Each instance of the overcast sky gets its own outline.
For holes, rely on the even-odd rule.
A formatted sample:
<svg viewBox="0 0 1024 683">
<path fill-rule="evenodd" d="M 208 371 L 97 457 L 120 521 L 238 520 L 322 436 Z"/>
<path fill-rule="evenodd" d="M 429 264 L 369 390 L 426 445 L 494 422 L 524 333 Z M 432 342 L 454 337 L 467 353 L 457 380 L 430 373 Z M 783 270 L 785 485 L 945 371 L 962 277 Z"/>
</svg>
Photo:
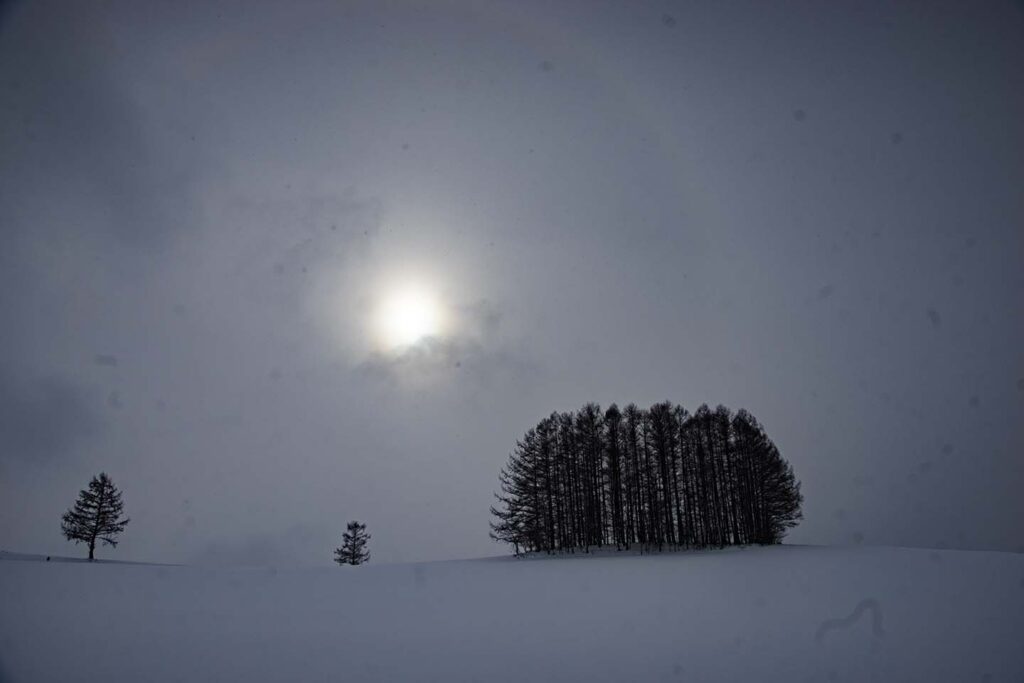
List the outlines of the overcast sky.
<svg viewBox="0 0 1024 683">
<path fill-rule="evenodd" d="M 102 549 L 99 557 L 193 563 L 326 564 L 349 518 L 367 522 L 375 562 L 452 558 L 505 553 L 486 536 L 498 471 L 519 436 L 544 415 L 586 403 L 721 402 L 757 415 L 803 482 L 805 517 L 790 542 L 1024 549 L 1024 5 L 1007 2 L 331 2 L 133 2 L 8 2 L 0 18 L 0 549 L 80 555 L 60 534 L 59 517 L 92 475 L 105 470 L 123 490 L 130 524 L 117 551 Z M 383 348 L 372 323 L 383 296 L 410 282 L 433 294 L 446 319 L 443 333 L 403 351 Z"/>
</svg>

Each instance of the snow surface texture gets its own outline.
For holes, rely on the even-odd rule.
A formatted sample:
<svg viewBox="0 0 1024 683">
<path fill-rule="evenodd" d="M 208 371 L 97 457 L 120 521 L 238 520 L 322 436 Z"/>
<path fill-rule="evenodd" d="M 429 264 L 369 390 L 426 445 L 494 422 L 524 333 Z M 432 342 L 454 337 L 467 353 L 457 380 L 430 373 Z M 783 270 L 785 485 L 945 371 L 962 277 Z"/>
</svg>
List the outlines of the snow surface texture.
<svg viewBox="0 0 1024 683">
<path fill-rule="evenodd" d="M 0 561 L 0 681 L 470 681 L 993 681 L 1024 681 L 1024 555 L 1006 553 L 794 546 L 656 555 L 503 559 L 314 569 L 226 568 Z"/>
</svg>

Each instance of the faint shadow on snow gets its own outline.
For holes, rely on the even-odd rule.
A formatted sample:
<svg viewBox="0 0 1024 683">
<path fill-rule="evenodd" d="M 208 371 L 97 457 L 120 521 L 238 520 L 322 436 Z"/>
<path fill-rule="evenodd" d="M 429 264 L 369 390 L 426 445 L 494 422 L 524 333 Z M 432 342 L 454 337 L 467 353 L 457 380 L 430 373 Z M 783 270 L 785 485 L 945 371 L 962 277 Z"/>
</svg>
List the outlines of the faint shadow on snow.
<svg viewBox="0 0 1024 683">
<path fill-rule="evenodd" d="M 824 620 L 819 626 L 815 635 L 815 640 L 819 643 L 823 641 L 827 633 L 834 630 L 846 630 L 861 619 L 865 612 L 870 612 L 872 633 L 877 639 L 884 636 L 881 611 L 878 601 L 872 598 L 867 598 L 858 603 L 851 614 L 844 618 Z"/>
</svg>

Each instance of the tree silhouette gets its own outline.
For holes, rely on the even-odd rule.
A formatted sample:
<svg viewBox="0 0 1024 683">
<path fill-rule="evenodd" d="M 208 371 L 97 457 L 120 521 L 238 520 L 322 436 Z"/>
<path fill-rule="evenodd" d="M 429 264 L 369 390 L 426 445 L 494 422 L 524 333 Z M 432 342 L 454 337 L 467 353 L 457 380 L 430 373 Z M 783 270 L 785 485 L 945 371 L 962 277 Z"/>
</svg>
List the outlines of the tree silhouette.
<svg viewBox="0 0 1024 683">
<path fill-rule="evenodd" d="M 365 548 L 371 536 L 365 532 L 367 526 L 356 521 L 352 521 L 347 524 L 347 529 L 343 534 L 343 545 L 335 550 L 335 561 L 340 565 L 358 565 L 367 562 L 370 558 L 370 552 Z"/>
<path fill-rule="evenodd" d="M 492 507 L 491 538 L 511 545 L 517 555 L 522 551 L 571 552 L 609 545 L 625 550 L 636 544 L 645 549 L 720 547 L 734 545 L 778 543 L 801 518 L 802 494 L 791 468 L 753 416 L 743 409 L 734 415 L 727 408 L 702 405 L 692 414 L 666 401 L 644 411 L 631 404 L 621 411 L 613 404 L 604 414 L 596 404 L 587 404 L 577 413 L 554 413 L 526 432 L 501 470 L 496 505 Z"/>
<path fill-rule="evenodd" d="M 65 512 L 62 518 L 62 531 L 67 540 L 87 544 L 89 550 L 88 559 L 92 562 L 97 540 L 116 548 L 118 541 L 114 538 L 122 532 L 130 519 L 121 517 L 123 510 L 122 494 L 107 475 L 101 472 L 98 476 L 92 478 L 86 490 L 80 491 L 79 497 L 72 508 Z"/>
</svg>

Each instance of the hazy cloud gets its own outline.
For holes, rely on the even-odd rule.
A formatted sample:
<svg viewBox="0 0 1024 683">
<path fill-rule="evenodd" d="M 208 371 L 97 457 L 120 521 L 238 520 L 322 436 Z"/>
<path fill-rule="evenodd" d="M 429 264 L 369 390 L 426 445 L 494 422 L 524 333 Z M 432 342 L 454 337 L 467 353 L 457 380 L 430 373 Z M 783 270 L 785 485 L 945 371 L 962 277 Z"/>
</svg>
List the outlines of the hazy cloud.
<svg viewBox="0 0 1024 683">
<path fill-rule="evenodd" d="M 668 14 L 629 4 L 463 3 L 362 2 L 76 3 L 41 0 L 4 5 L 0 34 L 0 454 L 0 517 L 0 548 L 55 553 L 54 516 L 93 470 L 106 469 L 124 489 L 133 524 L 119 551 L 126 559 L 219 562 L 329 562 L 335 530 L 357 514 L 371 524 L 376 560 L 494 554 L 486 523 L 498 470 L 523 430 L 551 411 L 576 409 L 585 401 L 723 403 L 755 413 L 803 481 L 806 517 L 791 541 L 1016 548 L 1022 544 L 1021 398 L 1024 387 L 1022 177 L 1024 50 L 1015 7 L 947 2 L 926 9 L 871 1 L 863 7 L 821 2 L 783 10 L 767 2 L 694 3 Z M 382 297 L 408 281 L 429 288 L 449 317 L 447 329 L 400 352 L 384 350 L 373 325 Z"/>
<path fill-rule="evenodd" d="M 75 447 L 82 439 L 95 435 L 100 429 L 102 423 L 92 408 L 86 392 L 74 382 L 58 377 L 21 378 L 0 367 L 0 455 L 6 460 L 19 460 L 31 463 L 45 464 L 75 456 Z"/>
</svg>

